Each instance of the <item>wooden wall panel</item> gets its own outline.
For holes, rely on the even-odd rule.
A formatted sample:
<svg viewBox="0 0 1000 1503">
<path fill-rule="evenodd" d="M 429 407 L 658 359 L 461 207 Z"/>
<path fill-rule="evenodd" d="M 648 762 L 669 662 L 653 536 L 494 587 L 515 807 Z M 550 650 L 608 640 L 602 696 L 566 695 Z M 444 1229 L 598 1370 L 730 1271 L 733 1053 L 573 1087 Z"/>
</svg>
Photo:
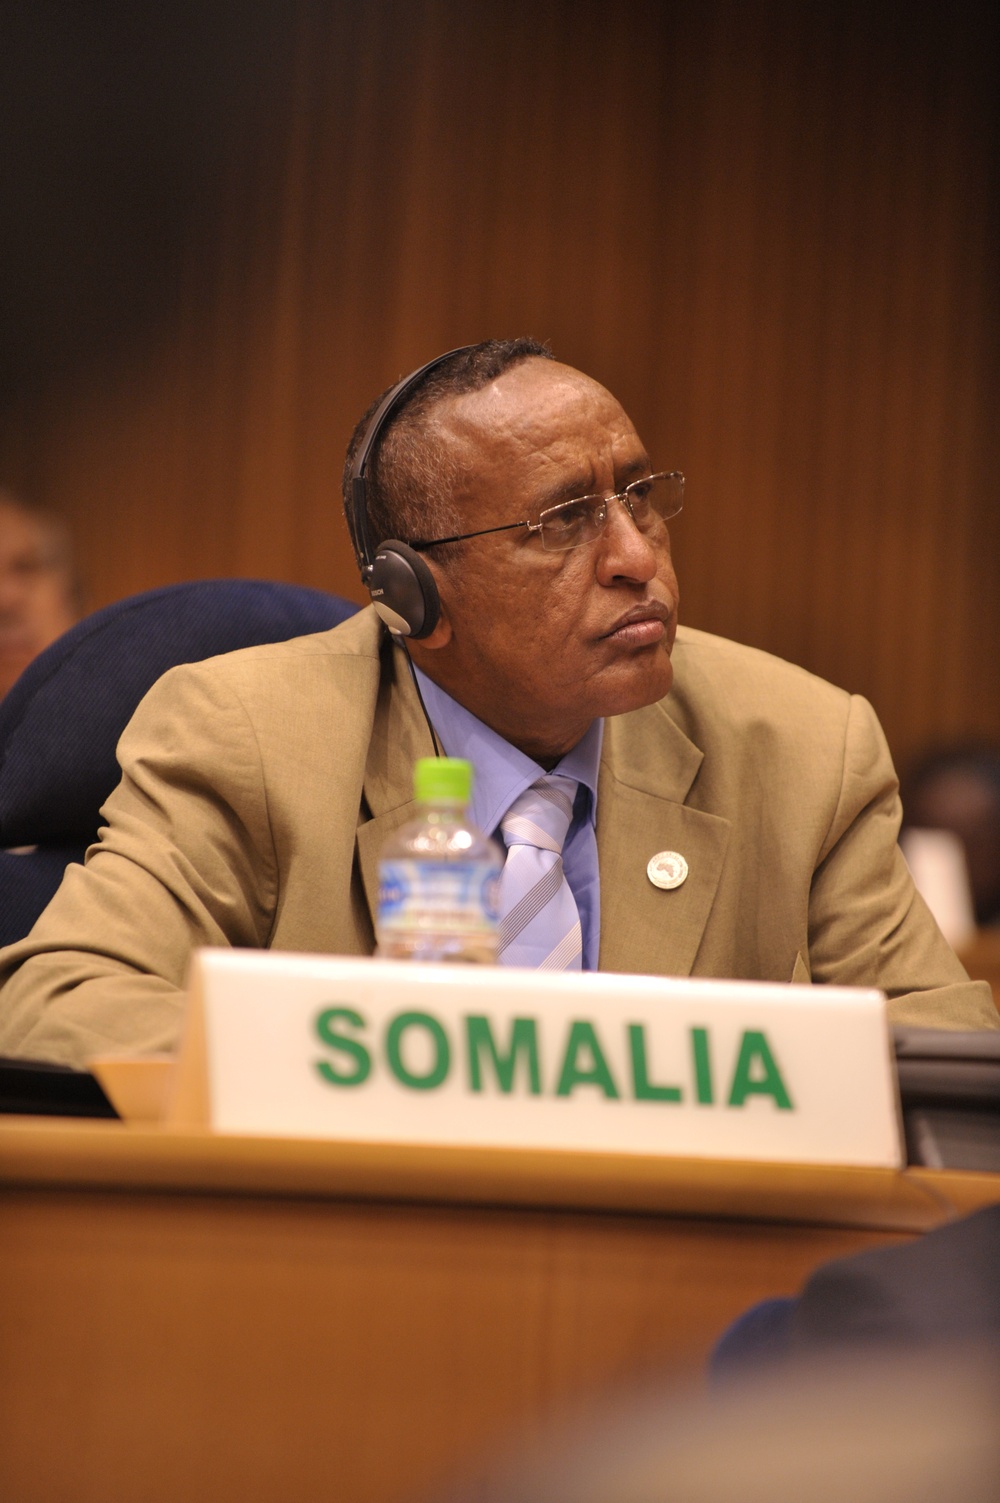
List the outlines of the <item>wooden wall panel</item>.
<svg viewBox="0 0 1000 1503">
<path fill-rule="evenodd" d="M 847 2 L 817 7 L 774 0 L 485 5 L 454 0 L 301 1 L 271 10 L 285 19 L 268 68 L 268 107 L 222 120 L 213 210 L 187 227 L 181 278 L 158 319 L 8 403 L 0 414 L 0 477 L 64 509 L 76 524 L 94 604 L 174 578 L 246 573 L 301 580 L 359 597 L 337 499 L 341 457 L 354 419 L 378 388 L 441 349 L 486 335 L 531 332 L 610 386 L 630 410 L 657 462 L 689 473 L 689 507 L 674 529 L 686 620 L 776 651 L 873 698 L 900 759 L 927 740 L 974 730 L 1000 737 L 1000 525 L 996 500 L 996 18 L 990 6 Z"/>
</svg>

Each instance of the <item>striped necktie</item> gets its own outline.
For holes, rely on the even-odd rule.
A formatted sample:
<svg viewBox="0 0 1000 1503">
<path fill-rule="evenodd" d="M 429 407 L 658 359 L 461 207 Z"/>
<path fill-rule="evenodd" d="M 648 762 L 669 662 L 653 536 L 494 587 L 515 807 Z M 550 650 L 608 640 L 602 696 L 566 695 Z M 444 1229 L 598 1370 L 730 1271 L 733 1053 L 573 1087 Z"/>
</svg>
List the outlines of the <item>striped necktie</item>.
<svg viewBox="0 0 1000 1503">
<path fill-rule="evenodd" d="M 501 822 L 501 831 L 508 850 L 499 888 L 499 959 L 503 965 L 552 970 L 580 970 L 582 966 L 582 943 L 579 913 L 563 870 L 562 851 L 571 820 L 578 781 L 558 774 L 545 774 L 514 801 Z"/>
</svg>

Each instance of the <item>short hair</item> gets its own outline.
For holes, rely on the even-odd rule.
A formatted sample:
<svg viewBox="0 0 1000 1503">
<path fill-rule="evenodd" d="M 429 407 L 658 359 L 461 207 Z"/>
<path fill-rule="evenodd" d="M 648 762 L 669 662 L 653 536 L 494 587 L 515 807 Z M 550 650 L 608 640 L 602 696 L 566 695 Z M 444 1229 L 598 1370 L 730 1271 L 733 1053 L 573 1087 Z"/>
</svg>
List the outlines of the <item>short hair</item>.
<svg viewBox="0 0 1000 1503">
<path fill-rule="evenodd" d="M 515 365 L 531 357 L 554 359 L 548 346 L 530 337 L 509 340 L 489 339 L 460 352 L 430 372 L 407 395 L 385 425 L 366 467 L 366 510 L 371 535 L 376 544 L 393 537 L 405 541 L 425 536 L 459 531 L 461 526 L 451 496 L 455 476 L 443 457 L 427 441 L 426 415 L 439 400 L 480 390 Z M 387 387 L 370 405 L 356 425 L 348 447 L 343 474 L 344 506 L 356 558 L 361 562 L 359 540 L 354 536 L 351 479 L 354 463 L 373 416 L 391 387 Z"/>
</svg>

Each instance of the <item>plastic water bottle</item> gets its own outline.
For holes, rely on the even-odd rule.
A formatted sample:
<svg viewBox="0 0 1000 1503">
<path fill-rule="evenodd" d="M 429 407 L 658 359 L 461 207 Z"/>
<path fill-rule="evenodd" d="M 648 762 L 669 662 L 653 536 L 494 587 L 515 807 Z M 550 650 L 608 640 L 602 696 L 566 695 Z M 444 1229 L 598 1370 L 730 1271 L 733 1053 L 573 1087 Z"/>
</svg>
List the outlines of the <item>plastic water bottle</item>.
<svg viewBox="0 0 1000 1503">
<path fill-rule="evenodd" d="M 421 812 L 385 844 L 380 860 L 380 885 L 377 924 L 377 953 L 380 957 L 429 962 L 497 963 L 497 889 L 504 857 L 498 845 L 472 825 L 467 812 L 474 772 L 468 760 L 440 757 L 419 759 L 414 770 L 414 790 Z"/>
</svg>

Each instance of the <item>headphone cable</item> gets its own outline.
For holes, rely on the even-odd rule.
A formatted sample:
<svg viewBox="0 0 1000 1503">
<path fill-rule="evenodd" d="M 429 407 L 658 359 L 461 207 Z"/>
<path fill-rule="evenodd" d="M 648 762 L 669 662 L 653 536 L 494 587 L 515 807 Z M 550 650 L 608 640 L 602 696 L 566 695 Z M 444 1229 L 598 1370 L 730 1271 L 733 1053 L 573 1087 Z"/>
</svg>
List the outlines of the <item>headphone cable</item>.
<svg viewBox="0 0 1000 1503">
<path fill-rule="evenodd" d="M 436 731 L 427 710 L 416 673 L 416 670 L 404 638 L 393 634 L 393 640 L 402 649 L 425 721 L 431 736 L 434 753 L 435 757 L 442 757 L 444 753 Z"/>
</svg>

